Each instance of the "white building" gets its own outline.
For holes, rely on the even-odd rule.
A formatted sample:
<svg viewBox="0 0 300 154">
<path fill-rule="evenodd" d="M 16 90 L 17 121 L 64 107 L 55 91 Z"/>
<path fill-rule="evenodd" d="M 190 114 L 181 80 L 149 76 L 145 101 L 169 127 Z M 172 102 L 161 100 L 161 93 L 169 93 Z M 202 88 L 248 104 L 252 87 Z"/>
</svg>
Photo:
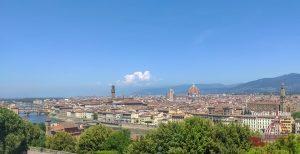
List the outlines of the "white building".
<svg viewBox="0 0 300 154">
<path fill-rule="evenodd" d="M 295 132 L 296 134 L 300 134 L 300 118 L 296 118 L 295 121 Z"/>
<path fill-rule="evenodd" d="M 75 117 L 78 118 L 85 118 L 85 114 L 84 111 L 80 110 L 76 110 L 75 113 Z"/>
<path fill-rule="evenodd" d="M 171 88 L 167 94 L 167 99 L 170 101 L 174 101 L 174 90 L 172 89 Z"/>
<path fill-rule="evenodd" d="M 68 118 L 69 117 L 74 117 L 75 116 L 75 112 L 73 111 L 68 111 L 66 113 Z"/>
<path fill-rule="evenodd" d="M 43 100 L 35 100 L 34 99 L 33 104 L 39 105 L 42 105 L 43 104 Z"/>
<path fill-rule="evenodd" d="M 262 133 L 265 132 L 265 131 L 271 123 L 274 118 L 275 117 L 269 116 L 254 116 L 250 115 L 252 116 L 243 116 L 241 120 L 244 125 L 249 126 L 250 129 L 254 131 L 257 131 Z"/>
<path fill-rule="evenodd" d="M 85 110 L 84 115 L 85 118 L 90 120 L 94 119 L 94 113 L 91 111 L 86 111 Z"/>
</svg>

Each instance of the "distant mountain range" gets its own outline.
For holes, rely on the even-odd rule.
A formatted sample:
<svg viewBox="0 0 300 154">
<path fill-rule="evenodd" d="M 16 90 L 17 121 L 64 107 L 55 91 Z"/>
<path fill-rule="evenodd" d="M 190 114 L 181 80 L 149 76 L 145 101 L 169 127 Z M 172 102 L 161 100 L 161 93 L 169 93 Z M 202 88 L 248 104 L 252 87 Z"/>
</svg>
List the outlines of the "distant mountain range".
<svg viewBox="0 0 300 154">
<path fill-rule="evenodd" d="M 196 85 L 200 90 L 202 94 L 222 94 L 226 93 L 227 94 L 246 94 L 263 93 L 267 94 L 270 93 L 277 94 L 279 91 L 281 85 L 283 82 L 285 86 L 288 94 L 300 94 L 300 74 L 292 73 L 290 74 L 281 76 L 273 78 L 265 78 L 245 83 L 232 85 L 216 84 L 196 84 Z M 186 94 L 188 89 L 191 85 L 192 84 L 184 84 L 182 85 L 174 86 L 143 89 L 135 92 L 134 91 L 134 95 L 165 95 L 170 88 L 174 89 L 175 93 L 178 94 Z"/>
</svg>

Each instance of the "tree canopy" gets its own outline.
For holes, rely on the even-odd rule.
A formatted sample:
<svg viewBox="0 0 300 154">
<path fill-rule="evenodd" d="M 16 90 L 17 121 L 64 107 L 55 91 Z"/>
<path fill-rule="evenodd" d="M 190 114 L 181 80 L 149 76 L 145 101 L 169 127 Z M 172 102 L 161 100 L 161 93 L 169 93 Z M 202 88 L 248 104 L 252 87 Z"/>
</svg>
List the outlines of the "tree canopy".
<svg viewBox="0 0 300 154">
<path fill-rule="evenodd" d="M 97 151 L 106 150 L 105 147 L 105 142 L 110 136 L 112 132 L 112 129 L 109 128 L 102 125 L 95 125 L 97 126 L 93 126 L 85 130 L 80 136 L 80 138 L 78 144 L 78 150 L 81 152 Z"/>
<path fill-rule="evenodd" d="M 290 134 L 290 135 L 282 137 L 278 139 L 274 142 L 269 144 L 264 147 L 259 148 L 255 148 L 251 149 L 248 153 L 250 154 L 263 153 L 269 153 L 292 154 L 296 154 L 300 153 L 300 136 L 297 136 L 293 134 Z"/>
<path fill-rule="evenodd" d="M 130 145 L 128 149 L 128 153 L 184 153 L 188 152 L 189 153 L 238 153 L 249 150 L 251 148 L 251 144 L 249 138 L 253 135 L 249 128 L 236 124 L 231 124 L 227 125 L 221 124 L 213 124 L 213 122 L 209 120 L 197 118 L 191 118 L 181 122 L 173 122 L 166 124 L 162 124 L 156 129 L 151 132 L 144 137 L 142 137 L 136 142 Z"/>
<path fill-rule="evenodd" d="M 76 145 L 77 141 L 76 141 L 75 137 L 74 137 L 68 133 L 64 132 L 59 132 L 52 136 L 48 136 L 46 140 L 46 148 L 62 151 L 75 152 L 76 152 Z"/>
<path fill-rule="evenodd" d="M 144 154 L 149 153 L 172 154 L 199 153 L 247 153 L 251 154 L 262 153 L 300 153 L 300 137 L 295 135 L 284 136 L 273 143 L 267 144 L 261 144 L 259 138 L 247 127 L 234 123 L 230 124 L 214 123 L 210 120 L 193 117 L 180 122 L 170 122 L 166 124 L 162 124 L 157 128 L 152 130 L 144 136 L 140 137 L 137 141 L 131 141 L 130 136 L 130 131 L 122 129 L 117 131 L 102 125 L 92 126 L 84 131 L 79 137 L 75 137 L 65 132 L 61 132 L 57 133 L 53 136 L 49 136 L 45 137 L 45 124 L 35 124 L 25 121 L 16 114 L 8 109 L 0 108 L 0 153 L 20 153 L 27 150 L 29 146 L 44 147 L 56 150 L 81 153 L 115 153 Z M 260 144 L 261 147 L 252 148 Z M 252 140 L 257 142 L 251 142 Z"/>
<path fill-rule="evenodd" d="M 44 132 L 37 126 L 35 126 L 29 122 L 23 120 L 23 119 L 13 112 L 5 108 L 0 108 L 0 153 L 19 153 L 27 150 L 29 145 L 34 144 L 40 144 L 44 140 L 43 137 Z"/>
<path fill-rule="evenodd" d="M 293 113 L 292 114 L 292 115 L 294 119 L 299 118 L 300 118 L 300 112 L 295 112 Z"/>
<path fill-rule="evenodd" d="M 32 124 L 29 122 L 27 122 L 28 126 L 29 126 L 27 131 L 30 132 L 29 139 L 29 144 L 30 146 L 39 147 L 45 147 L 45 141 L 46 137 L 45 130 L 45 125 L 43 123 L 37 124 Z"/>
<path fill-rule="evenodd" d="M 130 131 L 125 129 L 121 129 L 123 130 L 117 131 L 112 132 L 109 138 L 105 141 L 104 146 L 106 150 L 115 150 L 119 152 L 119 153 L 123 153 L 128 146 L 131 142 L 130 137 Z"/>
<path fill-rule="evenodd" d="M 87 129 L 82 133 L 78 142 L 78 146 L 77 149 L 79 153 L 83 153 L 94 152 L 98 151 L 98 153 L 104 153 L 109 151 L 109 153 L 124 153 L 128 146 L 131 142 L 130 135 L 130 131 L 125 129 L 123 129 L 116 131 L 102 125 L 97 125 L 91 127 Z"/>
</svg>

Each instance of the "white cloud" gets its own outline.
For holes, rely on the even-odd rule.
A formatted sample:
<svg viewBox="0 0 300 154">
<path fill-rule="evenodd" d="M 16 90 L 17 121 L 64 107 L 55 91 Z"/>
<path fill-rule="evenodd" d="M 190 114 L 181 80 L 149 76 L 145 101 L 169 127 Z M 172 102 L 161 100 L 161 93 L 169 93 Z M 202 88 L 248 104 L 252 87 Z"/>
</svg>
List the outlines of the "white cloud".
<svg viewBox="0 0 300 154">
<path fill-rule="evenodd" d="M 127 84 L 131 84 L 142 81 L 149 81 L 151 77 L 150 71 L 145 71 L 144 73 L 139 71 L 135 72 L 131 74 L 128 74 L 124 76 L 124 83 Z"/>
</svg>

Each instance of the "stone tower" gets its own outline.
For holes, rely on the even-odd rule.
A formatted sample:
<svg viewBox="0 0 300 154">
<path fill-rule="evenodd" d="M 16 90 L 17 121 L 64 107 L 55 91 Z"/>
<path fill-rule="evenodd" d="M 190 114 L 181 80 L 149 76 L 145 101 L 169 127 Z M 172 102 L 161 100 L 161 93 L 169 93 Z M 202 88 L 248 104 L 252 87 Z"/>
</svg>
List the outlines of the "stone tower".
<svg viewBox="0 0 300 154">
<path fill-rule="evenodd" d="M 280 102 L 279 111 L 284 112 L 285 110 L 285 106 L 286 92 L 284 85 L 284 84 L 281 85 L 280 94 Z"/>
<path fill-rule="evenodd" d="M 167 94 L 167 99 L 170 101 L 174 101 L 174 90 L 172 89 L 171 88 Z"/>
<path fill-rule="evenodd" d="M 111 90 L 111 98 L 114 99 L 115 97 L 115 87 L 116 86 L 112 85 Z"/>
</svg>

